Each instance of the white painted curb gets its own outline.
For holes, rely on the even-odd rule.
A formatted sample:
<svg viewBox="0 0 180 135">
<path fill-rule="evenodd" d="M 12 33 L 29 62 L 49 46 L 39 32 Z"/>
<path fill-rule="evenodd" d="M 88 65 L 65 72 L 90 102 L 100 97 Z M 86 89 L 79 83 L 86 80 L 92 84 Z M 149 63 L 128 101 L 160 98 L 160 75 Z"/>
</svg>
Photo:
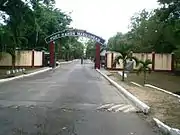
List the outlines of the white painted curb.
<svg viewBox="0 0 180 135">
<path fill-rule="evenodd" d="M 74 61 L 67 61 L 63 62 L 60 62 L 60 64 L 67 64 L 72 62 Z"/>
<path fill-rule="evenodd" d="M 27 74 L 20 75 L 15 77 L 3 79 L 0 79 L 0 83 L 1 83 L 13 80 L 18 79 L 25 77 L 33 76 L 34 75 L 48 71 L 52 69 L 53 68 L 47 68 L 42 70 L 41 70 Z M 60 64 L 67 64 L 72 62 L 74 61 L 70 61 L 66 62 L 60 62 Z M 57 66 L 55 69 L 59 68 L 61 66 Z"/>
<path fill-rule="evenodd" d="M 37 74 L 48 71 L 49 70 L 53 68 L 47 68 L 45 69 L 31 73 L 27 74 L 25 74 L 18 76 L 10 78 L 2 79 L 0 79 L 0 83 L 3 82 L 11 81 L 12 80 L 19 79 L 25 77 L 31 76 Z"/>
<path fill-rule="evenodd" d="M 155 118 L 153 118 L 153 119 L 157 125 L 162 131 L 171 135 L 180 135 L 180 130 L 178 129 L 172 128 L 165 124 L 159 120 Z"/>
<path fill-rule="evenodd" d="M 143 87 L 143 86 L 135 82 L 130 82 L 133 84 L 139 87 Z"/>
<path fill-rule="evenodd" d="M 129 99 L 139 108 L 146 114 L 150 111 L 150 107 L 148 106 L 144 103 L 134 96 L 121 86 L 117 83 L 111 79 L 106 75 L 103 73 L 98 69 L 95 70 L 97 71 L 102 75 L 111 83 L 117 88 Z"/>
<path fill-rule="evenodd" d="M 153 88 L 166 93 L 174 96 L 180 98 L 180 95 L 175 94 L 171 92 L 165 90 L 157 87 L 149 84 L 145 84 L 146 88 L 147 87 Z"/>
</svg>

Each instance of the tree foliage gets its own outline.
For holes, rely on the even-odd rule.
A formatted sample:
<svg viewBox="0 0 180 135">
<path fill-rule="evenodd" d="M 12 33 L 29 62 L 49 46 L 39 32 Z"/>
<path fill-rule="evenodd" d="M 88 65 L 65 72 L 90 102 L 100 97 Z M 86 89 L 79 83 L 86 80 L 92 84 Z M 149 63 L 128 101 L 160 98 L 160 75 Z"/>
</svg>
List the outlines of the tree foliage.
<svg viewBox="0 0 180 135">
<path fill-rule="evenodd" d="M 144 86 L 146 83 L 147 75 L 147 71 L 150 75 L 152 69 L 149 67 L 152 63 L 152 61 L 148 59 L 144 61 L 140 60 L 139 63 L 139 67 L 137 71 L 137 75 L 139 75 L 141 73 L 145 74 L 144 75 Z"/>
<path fill-rule="evenodd" d="M 180 17 L 180 1 L 178 0 L 159 0 L 160 7 L 152 11 L 142 10 L 141 12 L 137 13 L 134 14 L 131 19 L 130 29 L 127 33 L 123 34 L 118 33 L 114 36 L 109 39 L 108 44 L 109 47 L 116 46 L 119 44 L 124 43 L 131 45 L 133 45 L 132 51 L 135 52 L 150 52 L 154 51 L 158 53 L 163 53 L 180 52 L 180 51 L 176 51 L 180 48 Z"/>
<path fill-rule="evenodd" d="M 96 42 L 92 40 L 88 40 L 88 42 L 86 44 L 86 56 L 87 58 L 91 58 L 93 60 L 95 57 L 95 50 L 96 50 L 95 46 Z"/>
<path fill-rule="evenodd" d="M 119 46 L 115 46 L 115 48 L 111 48 L 111 51 L 114 51 L 119 53 L 119 55 L 117 55 L 113 63 L 113 67 L 114 66 L 117 64 L 123 64 L 123 70 L 122 77 L 122 81 L 124 81 L 125 68 L 127 64 L 128 61 L 135 61 L 135 64 L 138 65 L 138 60 L 137 58 L 133 56 L 133 52 L 131 50 L 132 46 L 125 44 L 119 44 Z M 120 60 L 122 60 L 122 63 L 120 63 Z"/>
<path fill-rule="evenodd" d="M 70 16 L 64 12 L 54 6 L 56 0 L 0 0 L 0 20 L 2 20 L 0 23 L 0 52 L 4 51 L 10 53 L 15 61 L 15 51 L 18 49 L 33 49 L 49 51 L 49 46 L 46 44 L 44 39 L 51 34 L 68 28 L 72 20 Z M 60 52 L 65 54 L 61 54 L 61 56 L 67 55 L 66 51 L 70 54 L 75 54 L 71 57 L 80 57 L 82 54 L 83 46 L 78 40 L 78 38 L 64 38 L 56 43 L 56 48 L 60 50 L 61 49 L 65 48 L 66 50 Z"/>
</svg>

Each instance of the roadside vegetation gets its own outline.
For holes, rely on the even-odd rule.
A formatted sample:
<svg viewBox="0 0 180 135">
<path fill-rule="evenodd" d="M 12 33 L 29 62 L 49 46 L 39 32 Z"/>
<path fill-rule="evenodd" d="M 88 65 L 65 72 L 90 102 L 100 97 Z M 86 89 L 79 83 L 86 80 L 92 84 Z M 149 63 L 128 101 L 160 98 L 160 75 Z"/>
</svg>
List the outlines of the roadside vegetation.
<svg viewBox="0 0 180 135">
<path fill-rule="evenodd" d="M 55 7 L 55 0 L 25 0 L 27 1 L 21 0 L 1 0 L 0 3 L 0 54 L 3 52 L 9 53 L 12 57 L 12 65 L 15 66 L 15 52 L 19 50 L 33 50 L 31 49 L 49 51 L 49 46 L 45 43 L 44 39 L 49 35 L 55 32 L 70 28 L 69 24 L 73 21 L 70 16 L 70 13 L 66 13 L 59 9 Z M 78 41 L 78 38 L 70 37 L 66 37 L 56 42 L 56 46 L 55 48 L 58 59 L 64 59 L 68 60 L 70 59 L 82 57 L 84 48 L 83 44 Z M 0 60 L 2 56 L 0 55 Z"/>
</svg>

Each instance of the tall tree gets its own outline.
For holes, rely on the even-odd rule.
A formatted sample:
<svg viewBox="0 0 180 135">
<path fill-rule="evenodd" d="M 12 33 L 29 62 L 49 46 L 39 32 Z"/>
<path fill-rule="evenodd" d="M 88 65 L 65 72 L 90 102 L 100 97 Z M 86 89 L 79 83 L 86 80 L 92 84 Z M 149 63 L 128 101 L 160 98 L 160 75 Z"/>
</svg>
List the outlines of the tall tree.
<svg viewBox="0 0 180 135">
<path fill-rule="evenodd" d="M 91 58 L 92 61 L 95 57 L 95 41 L 91 40 L 87 40 L 89 41 L 86 43 L 86 56 L 87 58 Z"/>
</svg>

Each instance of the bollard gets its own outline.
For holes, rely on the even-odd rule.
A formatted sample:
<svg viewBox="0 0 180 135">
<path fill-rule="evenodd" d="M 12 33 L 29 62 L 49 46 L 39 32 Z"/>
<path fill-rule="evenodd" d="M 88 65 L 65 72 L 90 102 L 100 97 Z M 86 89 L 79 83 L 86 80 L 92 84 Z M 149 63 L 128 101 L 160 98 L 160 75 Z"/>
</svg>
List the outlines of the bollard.
<svg viewBox="0 0 180 135">
<path fill-rule="evenodd" d="M 6 73 L 6 75 L 10 75 L 11 73 L 11 71 L 9 69 Z"/>
<path fill-rule="evenodd" d="M 12 70 L 12 74 L 15 74 L 16 73 L 15 70 Z"/>
</svg>

